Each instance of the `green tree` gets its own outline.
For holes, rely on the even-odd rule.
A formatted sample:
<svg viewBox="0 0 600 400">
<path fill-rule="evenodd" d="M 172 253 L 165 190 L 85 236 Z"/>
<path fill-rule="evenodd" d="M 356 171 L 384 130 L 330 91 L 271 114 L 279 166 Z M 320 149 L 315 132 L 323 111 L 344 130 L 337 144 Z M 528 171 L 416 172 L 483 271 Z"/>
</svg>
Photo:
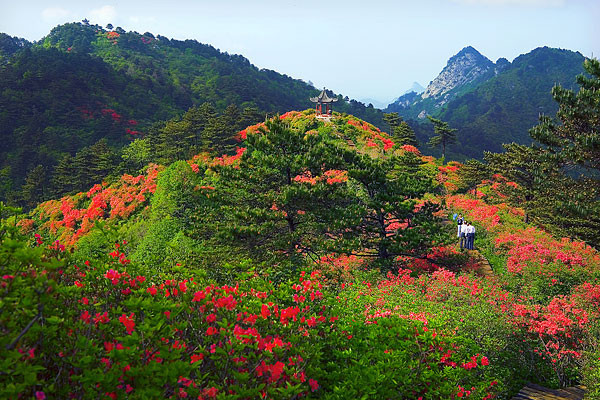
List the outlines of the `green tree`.
<svg viewBox="0 0 600 400">
<path fill-rule="evenodd" d="M 464 184 L 466 191 L 474 190 L 477 197 L 477 187 L 484 179 L 489 178 L 491 174 L 489 166 L 485 164 L 478 160 L 470 159 L 465 162 L 458 172 L 460 179 L 460 181 Z"/>
<path fill-rule="evenodd" d="M 245 145 L 246 149 L 240 160 L 239 168 L 225 167 L 219 169 L 219 184 L 224 192 L 218 195 L 225 202 L 219 212 L 222 216 L 218 229 L 221 237 L 236 243 L 257 258 L 287 260 L 297 265 L 302 255 L 319 257 L 327 247 L 324 242 L 335 239 L 349 214 L 346 206 L 349 202 L 350 193 L 345 182 L 328 179 L 325 172 L 337 170 L 343 165 L 344 156 L 348 151 L 337 145 L 324 134 L 305 135 L 303 130 L 295 129 L 276 117 L 265 122 L 265 127 L 256 134 L 248 135 Z"/>
<path fill-rule="evenodd" d="M 22 206 L 28 209 L 35 208 L 41 201 L 46 200 L 47 192 L 47 176 L 45 168 L 41 165 L 39 165 L 30 170 L 26 178 L 25 183 L 22 187 L 21 192 L 21 202 Z"/>
<path fill-rule="evenodd" d="M 411 145 L 416 147 L 418 144 L 414 130 L 404 121 L 402 121 L 393 129 L 392 133 L 392 137 L 396 145 L 400 146 L 405 145 Z"/>
<path fill-rule="evenodd" d="M 589 76 L 581 75 L 577 77 L 577 82 L 580 86 L 578 93 L 560 86 L 554 87 L 552 91 L 553 98 L 560 105 L 555 120 L 548 116 L 541 116 L 539 124 L 530 130 L 530 135 L 536 140 L 552 149 L 555 154 L 555 161 L 565 165 L 576 165 L 590 171 L 600 172 L 600 62 L 596 59 L 589 59 L 584 62 L 584 67 Z M 599 184 L 600 180 L 594 179 L 589 183 Z"/>
<path fill-rule="evenodd" d="M 152 150 L 150 142 L 146 137 L 142 139 L 136 139 L 122 150 L 121 157 L 125 162 L 129 169 L 136 171 L 136 172 L 143 168 L 151 161 L 152 157 Z"/>
<path fill-rule="evenodd" d="M 432 213 L 437 210 L 437 206 L 427 203 L 418 208 L 415 207 L 419 199 L 427 192 L 433 190 L 433 183 L 423 170 L 415 168 L 416 156 L 411 153 L 401 157 L 393 156 L 386 158 L 372 158 L 367 155 L 358 155 L 353 164 L 349 166 L 349 175 L 356 184 L 356 194 L 354 200 L 361 210 L 360 222 L 352 225 L 344 235 L 360 242 L 360 255 L 376 258 L 381 268 L 389 269 L 394 267 L 394 261 L 397 256 L 419 257 L 425 253 L 439 234 L 440 230 Z"/>
<path fill-rule="evenodd" d="M 74 159 L 70 154 L 66 154 L 58 163 L 53 172 L 51 181 L 52 185 L 52 191 L 53 197 L 58 198 L 65 194 L 71 194 L 81 185 L 77 185 L 74 174 L 76 173 L 73 163 Z"/>
<path fill-rule="evenodd" d="M 559 107 L 555 119 L 548 116 L 541 116 L 539 124 L 530 130 L 530 136 L 548 148 L 551 161 L 561 167 L 562 176 L 560 180 L 562 187 L 560 191 L 555 190 L 552 196 L 554 207 L 556 211 L 556 224 L 564 232 L 574 229 L 579 230 L 576 235 L 596 245 L 600 245 L 600 62 L 596 59 L 587 59 L 584 63 L 584 69 L 589 75 L 581 75 L 576 78 L 580 87 L 577 93 L 559 86 L 553 87 L 552 94 Z"/>
<path fill-rule="evenodd" d="M 442 151 L 442 158 L 445 158 L 446 150 L 447 146 L 456 142 L 456 133 L 457 129 L 451 128 L 449 127 L 448 123 L 432 117 L 428 115 L 427 118 L 431 121 L 434 126 L 434 136 L 429 140 L 428 145 L 432 147 L 436 147 L 441 145 Z"/>
<path fill-rule="evenodd" d="M 393 112 L 389 113 L 385 113 L 383 116 L 384 121 L 388 124 L 390 134 L 393 132 L 395 128 L 399 125 L 402 120 L 402 119 L 397 112 Z"/>
<path fill-rule="evenodd" d="M 525 211 L 524 222 L 528 223 L 531 216 L 536 215 L 540 216 L 546 213 L 542 209 L 545 203 L 544 199 L 554 190 L 559 179 L 559 167 L 554 163 L 545 150 L 537 146 L 528 146 L 511 143 L 502 146 L 507 150 L 503 153 L 495 153 L 485 152 L 484 158 L 489 165 L 490 170 L 503 176 L 516 184 L 516 187 L 509 186 L 507 194 L 512 205 L 522 207 Z"/>
</svg>

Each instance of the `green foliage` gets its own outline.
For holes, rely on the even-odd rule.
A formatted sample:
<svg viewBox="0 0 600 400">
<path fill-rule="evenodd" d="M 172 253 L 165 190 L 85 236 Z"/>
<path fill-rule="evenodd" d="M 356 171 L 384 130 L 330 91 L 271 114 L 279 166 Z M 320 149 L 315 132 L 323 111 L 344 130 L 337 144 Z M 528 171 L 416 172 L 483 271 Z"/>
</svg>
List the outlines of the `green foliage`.
<svg viewBox="0 0 600 400">
<path fill-rule="evenodd" d="M 396 145 L 400 146 L 405 145 L 411 145 L 416 147 L 418 144 L 414 130 L 409 126 L 407 122 L 403 121 L 396 125 L 392 131 L 391 135 Z"/>
<path fill-rule="evenodd" d="M 490 177 L 491 173 L 490 168 L 486 164 L 474 159 L 470 159 L 462 165 L 458 172 L 461 181 L 464 185 L 463 189 L 467 191 L 473 190 L 477 191 L 477 186 L 485 179 Z M 506 171 L 506 169 L 498 167 L 496 163 L 490 163 L 497 169 L 502 169 L 502 173 Z M 475 193 L 476 197 L 477 193 Z"/>
<path fill-rule="evenodd" d="M 434 126 L 434 136 L 429 140 L 428 145 L 434 147 L 441 145 L 442 151 L 442 158 L 445 159 L 446 149 L 448 145 L 456 143 L 456 133 L 457 129 L 450 128 L 448 123 L 432 117 L 428 115 L 428 118 Z"/>
<path fill-rule="evenodd" d="M 513 204 L 519 203 L 526 211 L 526 220 L 530 214 L 535 221 L 562 235 L 583 239 L 596 246 L 600 243 L 600 222 L 598 218 L 600 207 L 600 137 L 597 128 L 600 111 L 600 63 L 596 60 L 586 60 L 584 67 L 590 76 L 578 76 L 577 81 L 581 88 L 577 93 L 558 86 L 551 91 L 559 107 L 555 120 L 547 116 L 541 116 L 539 124 L 530 130 L 531 137 L 538 141 L 544 147 L 534 146 L 529 147 L 515 144 L 505 145 L 506 153 L 500 154 L 486 153 L 486 159 L 492 169 L 504 175 L 517 184 L 509 194 Z"/>
<path fill-rule="evenodd" d="M 393 113 L 388 113 L 384 114 L 383 118 L 386 123 L 388 124 L 390 133 L 394 132 L 394 129 L 402 122 L 402 118 L 399 116 L 397 112 L 391 112 Z"/>
<path fill-rule="evenodd" d="M 18 191 L 25 182 L 27 174 L 40 164 L 50 175 L 59 162 L 104 138 L 112 149 L 122 149 L 130 140 L 152 132 L 154 123 L 172 119 L 158 128 L 163 133 L 156 144 L 164 153 L 158 157 L 169 161 L 185 158 L 199 149 L 223 153 L 233 150 L 235 144 L 232 139 L 238 130 L 264 119 L 265 113 L 284 112 L 293 109 L 304 109 L 310 106 L 309 98 L 317 93 L 316 89 L 300 80 L 268 70 L 258 69 L 242 56 L 223 53 L 212 47 L 192 40 L 180 41 L 146 33 L 126 32 L 119 27 L 109 32 L 99 26 L 85 23 L 66 23 L 55 28 L 39 42 L 32 45 L 20 39 L 0 35 L 0 134 L 3 138 L 0 148 L 0 168 L 9 172 L 12 191 Z M 339 101 L 339 109 L 355 113 L 382 125 L 382 113 L 356 101 Z M 60 191 L 63 180 L 60 175 L 54 188 L 45 183 L 45 191 L 58 196 L 82 189 L 78 184 L 65 186 L 65 191 Z M 202 112 L 203 107 L 214 107 L 210 116 L 203 115 L 204 123 L 196 118 L 179 120 L 177 116 L 194 106 L 190 113 Z M 0 199 L 7 200 L 10 196 L 0 190 Z M 122 167 L 138 169 L 136 162 Z M 111 172 L 122 171 L 117 163 Z M 59 176 L 67 165 L 65 161 L 59 170 Z"/>
<path fill-rule="evenodd" d="M 540 113 L 551 115 L 558 109 L 550 94 L 553 85 L 561 85 L 574 90 L 573 78 L 583 72 L 582 64 L 585 59 L 580 53 L 566 50 L 542 47 L 520 56 L 511 63 L 497 63 L 483 79 L 474 82 L 470 85 L 458 89 L 461 93 L 450 92 L 448 96 L 452 99 L 440 107 L 432 96 L 407 108 L 388 107 L 387 111 L 395 111 L 408 120 L 421 142 L 425 142 L 432 136 L 427 124 L 417 117 L 424 110 L 434 117 L 446 121 L 452 126 L 460 127 L 460 135 L 455 146 L 446 154 L 449 158 L 460 161 L 471 158 L 483 159 L 483 151 L 502 152 L 502 144 L 512 142 L 527 145 L 532 141 L 526 132 L 537 123 Z M 407 98 L 411 103 L 414 99 Z M 441 153 L 433 152 L 435 156 Z"/>
</svg>

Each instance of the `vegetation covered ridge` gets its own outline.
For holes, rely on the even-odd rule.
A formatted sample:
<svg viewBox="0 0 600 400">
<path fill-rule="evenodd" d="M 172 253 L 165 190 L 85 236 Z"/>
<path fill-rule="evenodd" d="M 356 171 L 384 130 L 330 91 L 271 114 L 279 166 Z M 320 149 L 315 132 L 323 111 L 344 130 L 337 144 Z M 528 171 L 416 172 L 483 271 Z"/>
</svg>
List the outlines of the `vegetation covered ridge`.
<svg viewBox="0 0 600 400">
<path fill-rule="evenodd" d="M 99 180 L 111 177 L 118 179 L 130 166 L 122 161 L 123 149 L 137 138 L 147 138 L 191 109 L 203 108 L 203 117 L 195 119 L 194 130 L 185 134 L 204 137 L 218 134 L 226 141 L 231 127 L 236 131 L 275 114 L 311 106 L 309 98 L 318 94 L 318 90 L 308 83 L 268 69 L 259 69 L 241 55 L 232 55 L 193 40 L 181 41 L 150 33 L 127 32 L 118 27 L 113 29 L 85 23 L 68 23 L 56 27 L 45 37 L 33 43 L 1 34 L 0 45 L 0 116 L 0 201 L 30 209 L 45 200 L 75 191 L 83 191 Z M 338 98 L 335 109 L 357 115 L 375 124 L 382 124 L 382 112 L 357 101 L 329 92 L 330 96 Z M 69 185 L 61 183 L 66 168 L 74 164 L 74 183 Z M 223 148 L 207 148 L 219 155 Z M 205 145 L 210 144 L 204 139 L 198 141 Z M 88 158 L 98 158 L 93 162 L 86 162 Z"/>
<path fill-rule="evenodd" d="M 310 110 L 290 112 L 239 131 L 237 149 L 219 158 L 206 153 L 160 166 L 152 163 L 139 176 L 124 175 L 117 184 L 99 184 L 84 192 L 43 203 L 26 216 L 3 206 L 0 234 L 0 322 L 1 386 L 6 397 L 139 398 L 352 398 L 477 399 L 510 398 L 528 381 L 555 387 L 586 381 L 590 393 L 598 390 L 598 340 L 600 292 L 598 251 L 580 242 L 557 238 L 522 221 L 524 210 L 505 204 L 502 189 L 517 184 L 503 179 L 478 183 L 477 192 L 467 193 L 463 163 L 444 164 L 355 117 L 336 112 L 328 122 Z M 489 278 L 474 275 L 478 262 L 456 248 L 456 230 L 440 223 L 454 212 L 461 212 L 478 227 L 476 245 L 490 260 L 497 274 Z"/>
</svg>

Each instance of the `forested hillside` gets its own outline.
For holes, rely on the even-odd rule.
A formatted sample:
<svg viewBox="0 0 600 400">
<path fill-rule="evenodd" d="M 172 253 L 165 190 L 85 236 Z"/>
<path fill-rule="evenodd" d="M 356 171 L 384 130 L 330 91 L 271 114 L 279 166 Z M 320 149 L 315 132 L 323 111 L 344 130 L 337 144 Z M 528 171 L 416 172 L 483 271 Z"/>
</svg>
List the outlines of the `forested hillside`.
<svg viewBox="0 0 600 400">
<path fill-rule="evenodd" d="M 551 115 L 557 111 L 557 107 L 550 93 L 553 86 L 560 85 L 569 88 L 575 88 L 574 77 L 583 72 L 582 66 L 584 58 L 579 52 L 542 47 L 518 57 L 511 63 L 505 60 L 496 62 L 495 71 L 493 67 L 480 75 L 476 79 L 457 86 L 440 98 L 429 97 L 423 101 L 419 95 L 408 104 L 398 105 L 391 104 L 387 110 L 397 112 L 408 120 L 422 143 L 426 143 L 433 131 L 424 115 L 430 115 L 448 122 L 451 127 L 458 128 L 456 145 L 450 147 L 447 156 L 456 160 L 464 160 L 470 158 L 482 159 L 484 151 L 501 151 L 503 143 L 517 142 L 523 144 L 530 143 L 528 130 L 537 123 L 541 114 Z M 422 147 L 426 153 L 439 156 L 440 152 Z M 477 63 L 470 68 L 482 68 Z M 433 87 L 438 90 L 443 90 L 443 86 Z M 452 80 L 446 76 L 445 80 Z"/>
<path fill-rule="evenodd" d="M 459 143 L 453 150 L 451 158 L 482 158 L 484 151 L 501 151 L 503 143 L 516 142 L 522 144 L 531 143 L 528 133 L 529 129 L 537 124 L 540 115 L 552 115 L 559 109 L 551 94 L 552 86 L 559 85 L 571 89 L 576 89 L 575 77 L 584 72 L 582 65 L 584 58 L 581 54 L 566 50 L 546 48 L 538 48 L 529 53 L 518 57 L 501 73 L 480 85 L 474 90 L 449 103 L 446 108 L 439 113 L 439 117 L 451 125 L 461 129 L 458 135 Z"/>
<path fill-rule="evenodd" d="M 266 114 L 282 113 L 290 109 L 303 109 L 310 106 L 309 97 L 317 94 L 318 90 L 304 82 L 270 70 L 258 69 L 242 56 L 224 53 L 208 45 L 192 40 L 180 41 L 149 33 L 126 32 L 122 29 L 106 30 L 99 26 L 85 23 L 71 23 L 55 27 L 48 36 L 33 44 L 4 34 L 0 38 L 0 138 L 0 199 L 28 207 L 51 195 L 63 193 L 60 186 L 52 184 L 58 163 L 93 146 L 101 146 L 113 165 L 119 163 L 121 148 L 135 138 L 142 137 L 164 121 L 180 116 L 191 107 L 207 103 L 218 114 L 227 114 L 245 125 L 263 120 Z M 381 112 L 358 102 L 339 97 L 338 110 L 351 112 L 377 124 L 381 124 Z M 90 171 L 98 183 L 112 171 Z"/>
<path fill-rule="evenodd" d="M 96 184 L 76 194 L 46 201 L 26 215 L 0 205 L 0 330 L 0 393 L 6 397 L 142 399 L 149 398 L 305 398 L 476 399 L 510 398 L 528 381 L 555 388 L 585 383 L 589 394 L 599 394 L 600 253 L 580 240 L 556 237 L 522 220 L 529 210 L 514 206 L 510 190 L 527 188 L 494 174 L 483 165 L 468 174 L 470 166 L 423 157 L 413 145 L 402 145 L 371 124 L 350 115 L 335 113 L 330 120 L 318 119 L 313 110 L 289 112 L 240 130 L 234 155 L 212 156 L 205 152 L 188 157 L 194 142 L 179 138 L 180 156 L 164 150 L 162 164 L 150 163 L 138 173 L 121 175 L 114 183 Z M 455 225 L 441 222 L 460 212 L 476 227 L 475 250 L 464 250 L 458 244 Z M 167 130 L 193 124 L 201 110 L 165 124 Z M 595 79 L 585 83 L 590 90 L 599 85 L 600 64 L 595 63 Z M 482 270 L 482 256 L 489 258 L 488 270 Z"/>
</svg>

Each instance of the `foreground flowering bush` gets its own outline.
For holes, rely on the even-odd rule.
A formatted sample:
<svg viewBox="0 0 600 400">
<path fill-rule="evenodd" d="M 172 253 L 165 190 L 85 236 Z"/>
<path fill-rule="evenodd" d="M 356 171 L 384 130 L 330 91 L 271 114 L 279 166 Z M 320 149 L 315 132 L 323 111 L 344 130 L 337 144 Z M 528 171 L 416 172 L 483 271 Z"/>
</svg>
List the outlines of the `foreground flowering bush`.
<svg viewBox="0 0 600 400">
<path fill-rule="evenodd" d="M 4 265 L 2 282 L 2 300 L 5 305 L 0 316 L 2 355 L 2 384 L 8 397 L 30 397 L 39 391 L 50 397 L 65 398 L 212 398 L 224 394 L 245 398 L 287 398 L 319 389 L 319 382 L 306 373 L 307 362 L 318 348 L 314 341 L 327 334 L 333 321 L 323 304 L 318 274 L 302 277 L 298 283 L 275 287 L 252 274 L 240 279 L 240 284 L 233 286 L 198 283 L 193 277 L 165 279 L 135 271 L 118 246 L 107 260 L 90 262 L 83 266 L 70 266 L 60 253 L 42 255 L 41 247 L 31 252 L 39 257 L 35 265 L 27 263 Z M 44 260 L 51 255 L 53 262 Z"/>
<path fill-rule="evenodd" d="M 0 328 L 4 334 L 0 339 L 3 395 L 9 398 L 246 398 L 339 397 L 349 393 L 397 398 L 416 397 L 437 399 L 459 397 L 488 398 L 495 383 L 481 374 L 489 362 L 488 358 L 472 350 L 451 334 L 430 329 L 427 320 L 394 316 L 376 321 L 362 317 L 362 308 L 339 307 L 355 295 L 347 287 L 341 288 L 332 281 L 323 287 L 321 271 L 300 272 L 294 280 L 277 286 L 250 271 L 237 277 L 236 284 L 225 285 L 203 281 L 180 270 L 162 273 L 141 269 L 130 262 L 126 254 L 126 243 L 118 243 L 109 255 L 74 266 L 61 244 L 46 245 L 39 237 L 30 240 L 31 248 L 19 235 L 16 227 L 2 241 L 2 262 Z M 362 263 L 352 257 L 321 259 L 321 265 L 348 261 L 358 266 Z"/>
</svg>

